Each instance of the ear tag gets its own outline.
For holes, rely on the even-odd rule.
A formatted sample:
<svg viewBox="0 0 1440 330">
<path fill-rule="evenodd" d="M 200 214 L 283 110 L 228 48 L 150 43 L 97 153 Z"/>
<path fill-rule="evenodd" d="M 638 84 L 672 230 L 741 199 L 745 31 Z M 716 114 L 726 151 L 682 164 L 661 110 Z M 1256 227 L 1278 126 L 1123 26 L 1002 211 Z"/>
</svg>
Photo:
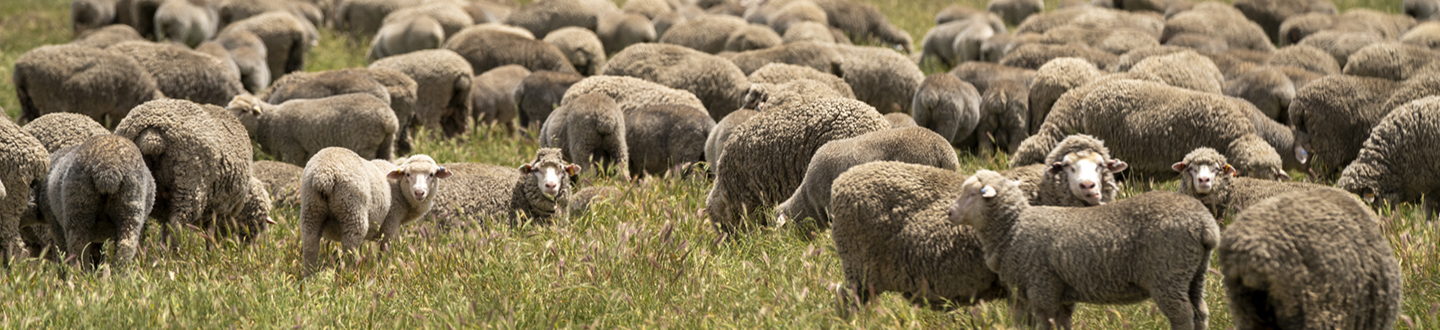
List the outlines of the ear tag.
<svg viewBox="0 0 1440 330">
<path fill-rule="evenodd" d="M 981 192 L 981 196 L 985 198 L 991 198 L 995 196 L 997 194 L 994 188 L 990 186 L 985 186 L 980 190 Z"/>
</svg>

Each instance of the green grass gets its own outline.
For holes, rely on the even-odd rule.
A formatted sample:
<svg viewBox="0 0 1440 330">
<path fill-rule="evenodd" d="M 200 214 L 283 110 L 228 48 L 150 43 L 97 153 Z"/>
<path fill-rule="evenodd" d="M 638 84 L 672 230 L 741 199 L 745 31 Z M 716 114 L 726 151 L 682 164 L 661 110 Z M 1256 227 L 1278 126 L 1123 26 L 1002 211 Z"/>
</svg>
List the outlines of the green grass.
<svg viewBox="0 0 1440 330">
<path fill-rule="evenodd" d="M 944 312 L 914 307 L 895 294 L 886 294 L 853 313 L 839 306 L 833 288 L 842 283 L 840 265 L 828 233 L 808 241 L 786 230 L 765 230 L 724 241 L 700 213 L 710 184 L 707 179 L 669 177 L 630 184 L 608 179 L 587 179 L 582 185 L 620 185 L 624 197 L 548 226 L 503 226 L 479 219 L 455 228 L 424 222 L 408 227 L 390 252 L 370 244 L 363 247 L 355 259 L 330 251 L 322 256 L 323 271 L 301 280 L 296 206 L 276 209 L 273 215 L 279 222 L 252 246 L 223 243 L 208 249 L 200 232 L 186 231 L 178 252 L 163 252 L 155 238 L 147 241 L 136 263 L 107 277 L 71 271 L 50 262 L 26 259 L 0 271 L 0 328 L 355 328 L 582 328 L 853 328 L 1010 328 L 1009 310 L 1004 301 Z M 1384 215 L 1384 226 L 1405 275 L 1405 304 L 1400 329 L 1440 329 L 1440 224 L 1421 220 L 1415 207 L 1405 205 Z M 71 39 L 64 0 L 0 0 L 0 75 L 8 77 L 15 58 L 30 48 Z M 537 147 L 534 138 L 486 126 L 460 139 L 445 141 L 419 138 L 416 151 L 446 162 L 474 161 L 515 166 L 529 160 Z M 1081 305 L 1075 319 L 1081 329 L 1165 329 L 1167 322 L 1150 302 L 1124 306 Z M 363 66 L 365 42 L 350 43 L 326 31 L 318 48 L 310 53 L 307 71 Z M 874 0 L 880 8 L 918 40 L 932 24 L 932 14 L 950 3 L 932 0 Z M 1231 327 L 1218 275 L 1210 275 L 1206 289 L 1214 329 Z M 1005 168 L 1003 155 L 989 159 L 962 153 L 962 171 Z M 19 109 L 7 78 L 0 93 L 0 103 L 13 118 Z M 1357 6 L 1397 8 L 1398 0 L 1382 4 L 1362 3 Z M 1156 189 L 1174 189 L 1174 183 L 1162 183 Z M 152 225 L 148 237 L 158 237 Z"/>
</svg>

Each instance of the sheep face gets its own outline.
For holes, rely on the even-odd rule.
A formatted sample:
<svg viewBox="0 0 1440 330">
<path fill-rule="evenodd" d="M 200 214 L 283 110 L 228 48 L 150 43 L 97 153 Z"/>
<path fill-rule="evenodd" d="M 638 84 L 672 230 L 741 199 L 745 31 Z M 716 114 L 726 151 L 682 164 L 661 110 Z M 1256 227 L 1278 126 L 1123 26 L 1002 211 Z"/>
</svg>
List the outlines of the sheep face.
<svg viewBox="0 0 1440 330">
<path fill-rule="evenodd" d="M 422 155 L 410 157 L 398 167 L 387 175 L 388 179 L 397 180 L 401 188 L 408 193 L 405 197 L 412 203 L 426 202 L 434 198 L 438 185 L 438 179 L 446 179 L 452 174 L 449 170 L 437 165 L 430 157 Z"/>
<path fill-rule="evenodd" d="M 948 213 L 948 218 L 952 224 L 970 226 L 981 229 L 987 225 L 986 213 L 994 206 L 991 205 L 1001 193 L 1001 189 L 1009 189 L 1005 191 L 1014 191 L 1019 189 L 1019 182 L 1006 179 L 998 173 L 986 170 L 978 171 L 961 185 L 961 195 L 951 207 Z"/>
<path fill-rule="evenodd" d="M 1049 175 L 1061 175 L 1071 193 L 1091 206 L 1102 205 L 1104 177 L 1107 173 L 1113 173 L 1122 171 L 1129 166 L 1122 161 L 1115 159 L 1106 160 L 1101 154 L 1087 150 L 1083 150 L 1078 152 L 1067 154 L 1062 161 L 1053 163 L 1048 170 Z"/>
<path fill-rule="evenodd" d="M 564 186 L 564 181 L 575 176 L 580 169 L 580 166 L 573 164 L 567 164 L 557 159 L 549 159 L 541 158 L 532 163 L 520 166 L 520 171 L 526 175 L 534 175 L 538 183 L 538 189 L 548 197 L 553 198 L 557 197 L 561 193 Z"/>
<path fill-rule="evenodd" d="M 264 113 L 259 99 L 249 95 L 237 95 L 225 108 L 239 120 L 249 134 L 253 136 L 258 128 L 258 118 Z"/>
<path fill-rule="evenodd" d="M 1216 191 L 1227 177 L 1236 175 L 1236 171 L 1231 165 L 1226 163 L 1223 157 L 1212 149 L 1202 148 L 1193 152 L 1182 161 L 1171 165 L 1173 169 L 1181 174 L 1180 192 L 1189 195 L 1194 196 L 1207 203 L 1216 203 Z"/>
</svg>

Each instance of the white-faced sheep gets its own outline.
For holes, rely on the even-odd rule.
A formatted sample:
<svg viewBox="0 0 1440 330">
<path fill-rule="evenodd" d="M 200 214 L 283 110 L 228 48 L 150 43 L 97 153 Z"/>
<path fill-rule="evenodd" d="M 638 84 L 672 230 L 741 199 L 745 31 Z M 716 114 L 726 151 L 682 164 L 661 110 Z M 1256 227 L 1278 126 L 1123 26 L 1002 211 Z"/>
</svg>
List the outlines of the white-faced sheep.
<svg viewBox="0 0 1440 330">
<path fill-rule="evenodd" d="M 545 37 L 544 42 L 548 43 L 557 48 L 561 53 L 565 55 L 569 62 L 578 73 L 587 76 L 599 74 L 601 68 L 605 67 L 606 61 L 606 53 L 603 45 L 598 37 L 592 31 L 576 27 L 567 27 L 552 32 Z"/>
<path fill-rule="evenodd" d="M 1024 189 L 1031 204 L 1037 206 L 1056 206 L 1079 207 L 1100 205 L 1115 201 L 1119 188 L 1113 175 L 1126 169 L 1129 165 L 1118 159 L 1111 157 L 1103 142 L 1088 135 L 1079 134 L 1069 136 L 1058 145 L 1046 157 L 1046 163 L 1024 166 L 1001 172 L 1005 177 L 1020 181 L 1020 187 Z"/>
<path fill-rule="evenodd" d="M 502 216 L 514 223 L 523 219 L 544 223 L 563 216 L 572 203 L 572 179 L 580 170 L 579 166 L 565 162 L 559 149 L 541 148 L 533 160 L 516 168 L 478 163 L 461 163 L 443 164 L 453 174 L 437 192 L 431 214 L 436 219 Z"/>
<path fill-rule="evenodd" d="M 1289 108 L 1289 124 L 1294 127 L 1295 150 L 1291 151 L 1295 158 L 1322 177 L 1332 178 L 1354 159 L 1361 149 L 1365 140 L 1370 136 L 1371 128 L 1393 109 L 1381 107 L 1395 90 L 1400 89 L 1400 83 L 1384 79 L 1338 75 L 1328 76 L 1299 89 Z"/>
<path fill-rule="evenodd" d="M 189 100 L 202 104 L 223 105 L 235 96 L 248 93 L 241 82 L 238 72 L 227 70 L 224 60 L 177 45 L 146 42 L 125 42 L 106 49 L 132 57 L 156 79 L 158 89 L 168 97 Z"/>
<path fill-rule="evenodd" d="M 44 114 L 62 112 L 83 114 L 112 127 L 128 114 L 131 109 L 150 100 L 164 97 L 152 75 L 133 58 L 118 53 L 96 48 L 71 45 L 58 45 L 37 47 L 20 56 L 15 63 L 12 79 L 21 108 L 20 122 L 33 120 Z"/>
<path fill-rule="evenodd" d="M 37 205 L 51 227 L 51 232 L 56 242 L 83 267 L 92 267 L 101 251 L 101 242 L 113 240 L 114 252 L 110 254 L 112 267 L 122 267 L 134 258 L 145 222 L 153 207 L 156 193 L 156 184 L 140 151 L 133 142 L 123 137 L 108 134 L 90 138 L 83 143 L 58 150 L 51 156 L 52 168 L 43 186 L 36 188 L 46 190 L 38 197 Z"/>
<path fill-rule="evenodd" d="M 583 172 L 588 172 L 593 169 L 606 173 L 612 167 L 624 177 L 628 177 L 628 162 L 630 158 L 626 138 L 625 114 L 612 98 L 600 93 L 589 93 L 570 98 L 566 104 L 559 107 L 548 117 L 540 132 L 540 146 L 545 147 L 558 148 L 562 150 L 566 160 L 580 164 Z"/>
<path fill-rule="evenodd" d="M 435 129 L 441 129 L 446 137 L 455 137 L 467 132 L 473 124 L 472 106 L 470 95 L 473 73 L 471 65 L 461 55 L 446 49 L 436 49 L 419 51 L 385 58 L 370 64 L 369 69 L 390 69 L 403 73 L 413 79 L 417 85 L 416 101 L 413 110 L 414 122 Z"/>
<path fill-rule="evenodd" d="M 437 165 L 429 156 L 413 154 L 398 166 L 383 160 L 368 161 L 345 148 L 327 148 L 321 150 L 306 164 L 301 183 L 301 217 L 300 221 L 301 251 L 305 267 L 311 271 L 317 266 L 321 237 L 341 243 L 344 250 L 352 251 L 366 240 L 379 240 L 382 250 L 387 250 L 392 240 L 398 239 L 400 227 L 421 217 L 432 208 L 440 180 L 450 176 L 451 172 Z"/>
<path fill-rule="evenodd" d="M 364 93 L 353 93 L 317 99 L 298 99 L 276 105 L 268 104 L 248 95 L 237 96 L 227 107 L 228 111 L 239 119 L 250 137 L 260 145 L 261 151 L 274 156 L 278 160 L 297 165 L 306 163 L 309 158 L 323 148 L 332 147 L 347 148 L 368 159 L 390 159 L 394 157 L 394 139 L 398 130 L 398 121 L 384 100 Z"/>
<path fill-rule="evenodd" d="M 462 30 L 449 38 L 442 47 L 462 56 L 471 66 L 473 72 L 482 73 L 494 68 L 511 64 L 518 64 L 532 71 L 539 71 L 543 70 L 576 73 L 576 69 L 559 48 L 547 42 L 524 37 L 516 34 L 482 28 L 473 27 Z"/>
<path fill-rule="evenodd" d="M 517 65 L 507 65 L 489 71 L 474 78 L 470 95 L 476 123 L 486 123 L 502 125 L 509 131 L 514 129 L 514 124 L 517 114 L 517 104 L 514 91 L 531 72 Z"/>
<path fill-rule="evenodd" d="M 661 44 L 639 44 L 626 48 L 612 58 L 603 70 L 603 74 L 615 76 L 629 76 L 643 79 L 673 88 L 687 90 L 700 99 L 711 116 L 718 120 L 731 111 L 741 108 L 744 95 L 751 84 L 743 72 L 732 63 L 719 57 L 675 45 Z"/>
<path fill-rule="evenodd" d="M 718 162 L 726 142 L 735 129 L 760 113 L 751 109 L 741 109 L 733 112 L 726 116 L 713 127 L 707 136 L 704 149 L 706 162 L 713 168 Z"/>
<path fill-rule="evenodd" d="M 11 122 L 7 116 L 0 116 L 0 165 L 7 170 L 0 172 L 0 187 L 8 187 L 0 198 L 0 250 L 0 256 L 7 264 L 11 257 L 18 257 L 24 255 L 26 247 L 21 238 L 22 214 L 26 212 L 27 206 L 32 200 L 32 188 L 36 188 L 46 178 L 50 167 L 49 154 L 41 142 L 27 134 L 18 126 Z"/>
<path fill-rule="evenodd" d="M 950 221 L 973 228 L 980 243 L 986 266 L 997 273 L 1002 282 L 1017 291 L 1013 306 L 1017 323 L 1035 326 L 1039 329 L 1071 328 L 1071 315 L 1076 303 L 1131 304 L 1150 299 L 1167 318 L 1171 329 L 1205 329 L 1208 325 L 1208 308 L 1204 300 L 1205 276 L 1209 266 L 1210 252 L 1219 244 L 1220 232 L 1215 220 L 1198 200 L 1173 192 L 1157 191 L 1099 206 L 1079 208 L 1031 206 L 1017 184 L 994 172 L 982 170 L 964 182 L 949 215 Z"/>
<path fill-rule="evenodd" d="M 519 123 L 521 127 L 539 126 L 543 124 L 553 110 L 560 105 L 566 93 L 571 86 L 585 78 L 575 73 L 563 73 L 551 71 L 537 71 L 526 77 L 514 88 L 512 96 L 518 112 Z"/>
<path fill-rule="evenodd" d="M 629 161 L 629 172 L 633 175 L 662 175 L 672 171 L 679 172 L 690 165 L 705 160 L 705 142 L 716 122 L 703 112 L 688 106 L 671 104 L 645 106 L 625 112 L 625 130 Z"/>
<path fill-rule="evenodd" d="M 110 132 L 98 123 L 86 116 L 72 113 L 52 113 L 40 117 L 28 123 L 22 128 L 24 132 L 38 140 L 47 151 L 53 152 L 61 148 L 82 143 L 91 137 L 98 135 L 110 134 Z"/>
<path fill-rule="evenodd" d="M 916 125 L 930 129 L 952 144 L 970 137 L 980 120 L 981 115 L 980 110 L 981 96 L 973 86 L 950 74 L 938 73 L 925 78 L 917 92 L 911 106 L 911 113 Z"/>
<path fill-rule="evenodd" d="M 1271 197 L 1289 192 L 1304 191 L 1327 188 L 1321 185 L 1297 182 L 1283 182 L 1242 177 L 1234 177 L 1235 171 L 1224 156 L 1212 149 L 1201 147 L 1186 156 L 1183 161 L 1174 164 L 1172 168 L 1182 174 L 1178 187 L 1178 192 L 1194 197 L 1212 209 L 1217 217 L 1238 213 L 1253 205 Z"/>
<path fill-rule="evenodd" d="M 1004 288 L 996 274 L 988 269 L 974 229 L 954 224 L 946 219 L 947 211 L 957 196 L 965 176 L 952 170 L 897 162 L 874 162 L 857 166 L 839 175 L 834 183 L 831 211 L 835 249 L 841 261 L 845 279 L 844 297 L 852 295 L 864 304 L 882 292 L 899 292 L 913 302 L 940 308 L 948 301 L 953 306 L 971 305 L 983 301 L 1007 298 L 1011 292 Z"/>
<path fill-rule="evenodd" d="M 270 12 L 235 22 L 221 30 L 220 34 L 224 34 L 231 30 L 251 32 L 263 41 L 266 49 L 266 59 L 272 79 L 282 76 L 291 72 L 303 70 L 306 61 L 305 57 L 310 48 L 318 44 L 319 35 L 315 27 L 305 20 L 287 12 Z"/>
<path fill-rule="evenodd" d="M 1381 219 L 1351 194 L 1331 188 L 1321 188 L 1311 191 L 1286 193 L 1262 201 L 1242 212 L 1226 230 L 1216 252 L 1234 325 L 1242 329 L 1284 328 L 1291 329 L 1390 329 L 1401 312 L 1403 284 L 1400 268 L 1380 225 Z"/>
<path fill-rule="evenodd" d="M 1379 204 L 1389 203 L 1393 208 L 1395 204 L 1420 201 L 1423 195 L 1422 207 L 1427 219 L 1434 219 L 1440 210 L 1440 171 L 1433 170 L 1433 159 L 1428 152 L 1436 141 L 1440 141 L 1440 123 L 1433 119 L 1440 110 L 1440 97 L 1433 96 L 1408 103 L 1389 113 L 1370 132 L 1355 160 L 1345 168 L 1335 187 L 1362 195 L 1368 202 Z"/>
</svg>

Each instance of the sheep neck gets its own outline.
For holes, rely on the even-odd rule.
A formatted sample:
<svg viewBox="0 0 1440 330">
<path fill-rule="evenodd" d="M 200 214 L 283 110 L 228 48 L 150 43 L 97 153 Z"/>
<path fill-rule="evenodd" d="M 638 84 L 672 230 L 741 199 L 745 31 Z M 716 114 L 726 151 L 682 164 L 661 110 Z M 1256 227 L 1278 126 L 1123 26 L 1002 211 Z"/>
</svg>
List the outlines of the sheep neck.
<svg viewBox="0 0 1440 330">
<path fill-rule="evenodd" d="M 1030 207 L 1022 195 L 1016 194 L 1013 199 L 1018 199 L 1020 203 L 1008 203 L 1001 201 L 985 211 L 984 215 L 987 219 L 985 225 L 976 228 L 986 262 L 986 266 L 994 270 L 999 266 L 998 260 L 1002 250 L 1012 242 L 1015 234 L 1014 229 L 1021 213 Z"/>
</svg>

